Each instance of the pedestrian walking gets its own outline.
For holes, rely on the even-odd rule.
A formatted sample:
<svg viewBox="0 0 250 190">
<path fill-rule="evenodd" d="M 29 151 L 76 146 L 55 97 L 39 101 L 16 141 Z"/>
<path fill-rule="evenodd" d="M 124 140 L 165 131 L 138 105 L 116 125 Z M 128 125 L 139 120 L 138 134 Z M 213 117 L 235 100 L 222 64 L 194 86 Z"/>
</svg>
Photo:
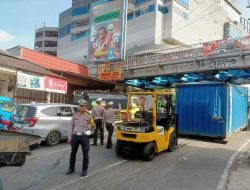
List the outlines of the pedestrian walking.
<svg viewBox="0 0 250 190">
<path fill-rule="evenodd" d="M 92 116 L 87 111 L 87 102 L 81 99 L 79 102 L 80 111 L 75 114 L 74 115 L 71 120 L 71 124 L 69 132 L 67 144 L 71 144 L 71 153 L 70 158 L 69 169 L 66 174 L 67 175 L 74 173 L 75 169 L 76 156 L 79 146 L 80 144 L 81 146 L 83 155 L 82 170 L 81 177 L 86 176 L 89 163 L 89 155 L 88 155 L 90 144 L 88 136 L 91 133 L 90 130 L 91 127 L 94 127 L 92 120 L 93 120 Z"/>
<path fill-rule="evenodd" d="M 101 146 L 102 145 L 103 145 L 104 136 L 103 119 L 105 108 L 102 106 L 101 105 L 102 98 L 98 98 L 97 100 L 96 98 L 96 104 L 97 104 L 96 106 L 92 108 L 92 112 L 91 112 L 94 119 L 95 125 L 96 127 L 94 133 L 94 140 L 93 144 L 90 145 L 97 146 L 97 142 L 99 131 L 100 133 Z"/>
<path fill-rule="evenodd" d="M 104 122 L 106 126 L 106 128 L 108 132 L 108 136 L 106 148 L 108 149 L 112 148 L 112 137 L 115 125 L 115 114 L 120 111 L 121 111 L 121 105 L 119 102 L 118 107 L 119 107 L 118 109 L 114 109 L 113 106 L 113 102 L 109 102 L 108 104 L 108 108 L 109 109 L 105 110 L 104 115 Z"/>
</svg>

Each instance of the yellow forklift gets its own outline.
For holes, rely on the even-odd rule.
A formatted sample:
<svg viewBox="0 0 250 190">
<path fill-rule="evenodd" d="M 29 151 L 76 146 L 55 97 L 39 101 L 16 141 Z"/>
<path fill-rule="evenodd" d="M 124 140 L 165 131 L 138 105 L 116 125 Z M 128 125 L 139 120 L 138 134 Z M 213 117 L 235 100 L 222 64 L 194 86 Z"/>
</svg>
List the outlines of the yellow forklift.
<svg viewBox="0 0 250 190">
<path fill-rule="evenodd" d="M 122 156 L 126 154 L 142 154 L 144 160 L 150 161 L 154 158 L 155 154 L 167 150 L 171 152 L 174 151 L 177 145 L 177 135 L 176 131 L 177 123 L 177 118 L 175 112 L 175 106 L 173 93 L 160 91 L 158 92 L 130 92 L 128 98 L 125 123 L 124 121 L 120 126 L 117 127 L 116 134 L 117 142 L 115 148 L 117 155 Z"/>
</svg>

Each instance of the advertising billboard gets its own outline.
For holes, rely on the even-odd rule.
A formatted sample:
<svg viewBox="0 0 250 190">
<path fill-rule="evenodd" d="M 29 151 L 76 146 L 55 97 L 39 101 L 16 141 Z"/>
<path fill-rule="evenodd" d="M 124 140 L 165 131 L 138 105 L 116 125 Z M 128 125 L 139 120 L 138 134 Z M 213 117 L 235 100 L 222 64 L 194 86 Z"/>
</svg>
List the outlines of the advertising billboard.
<svg viewBox="0 0 250 190">
<path fill-rule="evenodd" d="M 89 39 L 89 62 L 103 62 L 119 60 L 123 60 L 125 57 L 125 48 L 126 20 L 127 0 L 100 0 L 91 4 L 90 28 Z"/>
<path fill-rule="evenodd" d="M 50 92 L 61 93 L 66 94 L 67 92 L 67 81 L 65 80 L 47 76 L 37 76 L 24 73 L 20 72 L 17 72 L 17 86 L 18 88 L 22 88 L 34 90 L 38 90 Z"/>
<path fill-rule="evenodd" d="M 205 56 L 207 56 L 217 49 L 218 48 L 223 44 L 225 43 L 225 40 L 215 40 L 217 41 L 208 42 L 204 42 L 203 45 L 203 51 Z"/>
<path fill-rule="evenodd" d="M 21 72 L 17 72 L 17 87 L 20 88 L 24 88 L 34 90 L 39 90 L 44 91 L 44 78 L 41 76 L 37 76 L 26 74 Z"/>
<path fill-rule="evenodd" d="M 247 37 L 245 38 L 236 38 L 225 40 L 218 40 L 216 41 L 203 43 L 203 48 L 204 54 L 205 56 L 214 55 L 225 53 L 239 52 L 248 50 L 248 46 L 249 45 L 245 44 Z"/>
</svg>

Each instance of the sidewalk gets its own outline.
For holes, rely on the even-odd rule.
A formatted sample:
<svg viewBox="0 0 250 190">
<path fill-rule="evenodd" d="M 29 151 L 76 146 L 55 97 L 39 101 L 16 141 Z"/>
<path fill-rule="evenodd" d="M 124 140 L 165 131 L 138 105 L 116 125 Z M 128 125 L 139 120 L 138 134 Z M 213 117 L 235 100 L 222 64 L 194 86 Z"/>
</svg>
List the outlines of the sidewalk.
<svg viewBox="0 0 250 190">
<path fill-rule="evenodd" d="M 231 174 L 229 178 L 229 182 L 228 185 L 227 190 L 250 190 L 250 145 L 248 145 L 244 151 L 240 153 L 237 160 L 235 162 L 235 166 L 232 170 Z"/>
</svg>

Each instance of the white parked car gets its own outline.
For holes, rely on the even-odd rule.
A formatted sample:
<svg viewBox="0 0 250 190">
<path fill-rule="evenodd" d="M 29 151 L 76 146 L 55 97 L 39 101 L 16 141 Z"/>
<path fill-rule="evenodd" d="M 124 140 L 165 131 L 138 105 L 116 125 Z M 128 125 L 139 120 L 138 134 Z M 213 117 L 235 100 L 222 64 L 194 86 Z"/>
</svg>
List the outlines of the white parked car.
<svg viewBox="0 0 250 190">
<path fill-rule="evenodd" d="M 31 104 L 23 104 L 17 105 L 14 117 L 14 126 L 17 127 L 18 131 L 24 132 L 32 134 L 41 136 L 42 141 L 45 141 L 49 145 L 54 145 L 58 144 L 62 140 L 67 139 L 70 126 L 71 118 L 75 112 L 79 111 L 79 107 L 75 105 L 65 104 L 53 104 L 33 103 Z"/>
</svg>

